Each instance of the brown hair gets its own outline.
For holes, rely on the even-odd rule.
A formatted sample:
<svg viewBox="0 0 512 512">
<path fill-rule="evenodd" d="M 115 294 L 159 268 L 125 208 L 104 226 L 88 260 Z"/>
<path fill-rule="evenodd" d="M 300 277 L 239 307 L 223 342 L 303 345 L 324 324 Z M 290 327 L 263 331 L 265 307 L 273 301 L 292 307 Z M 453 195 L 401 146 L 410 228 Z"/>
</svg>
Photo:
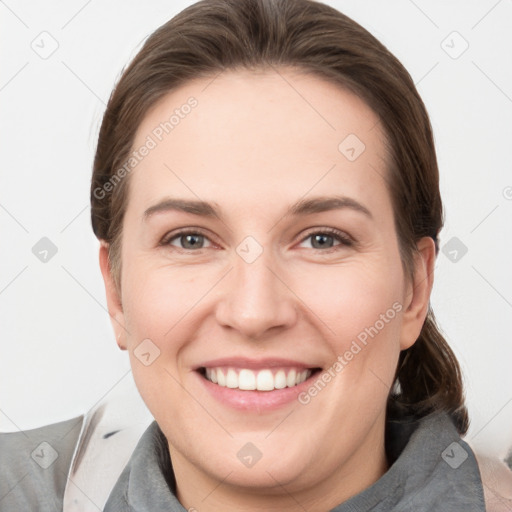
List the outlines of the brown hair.
<svg viewBox="0 0 512 512">
<path fill-rule="evenodd" d="M 122 75 L 109 100 L 100 130 L 91 184 L 91 215 L 94 234 L 109 244 L 109 256 L 114 278 L 119 286 L 122 227 L 128 192 L 128 175 L 121 180 L 119 171 L 128 159 L 137 129 L 146 113 L 165 95 L 192 79 L 214 76 L 224 70 L 293 67 L 327 80 L 353 92 L 367 103 L 379 117 L 387 138 L 386 142 L 389 152 L 389 174 L 386 178 L 392 199 L 396 226 L 404 268 L 410 276 L 417 241 L 425 235 L 433 238 L 438 249 L 438 235 L 443 223 L 442 204 L 439 191 L 437 159 L 428 114 L 409 74 L 403 66 L 382 44 L 360 25 L 330 6 L 310 0 L 203 0 L 188 7 L 154 32 Z M 460 434 L 466 433 L 468 426 L 460 368 L 454 354 L 441 334 L 430 308 L 421 333 L 413 346 L 400 354 L 395 383 L 389 397 L 389 405 L 404 405 L 413 415 L 422 416 L 438 410 L 449 411 Z"/>
</svg>

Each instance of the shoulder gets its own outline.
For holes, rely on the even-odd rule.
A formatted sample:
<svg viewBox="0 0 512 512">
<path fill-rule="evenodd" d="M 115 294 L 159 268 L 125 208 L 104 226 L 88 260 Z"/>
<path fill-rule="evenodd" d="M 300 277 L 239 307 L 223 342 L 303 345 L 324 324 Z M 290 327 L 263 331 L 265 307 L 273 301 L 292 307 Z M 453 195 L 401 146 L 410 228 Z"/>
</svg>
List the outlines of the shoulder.
<svg viewBox="0 0 512 512">
<path fill-rule="evenodd" d="M 141 398 L 132 378 L 123 378 L 110 391 L 85 414 L 65 421 L 30 430 L 11 433 L 0 433 L 0 512 L 24 511 L 53 512 L 57 510 L 102 510 L 110 492 L 130 458 L 141 436 L 153 419 Z"/>
<path fill-rule="evenodd" d="M 405 417 L 400 421 L 395 421 L 392 430 L 395 443 L 395 450 L 399 452 L 398 457 L 382 479 L 388 486 L 395 486 L 400 510 L 459 510 L 480 512 L 485 510 L 482 482 L 474 454 L 469 446 L 460 436 L 450 416 L 446 412 L 438 411 L 422 418 Z"/>
<path fill-rule="evenodd" d="M 475 451 L 475 455 L 477 460 L 483 484 L 486 507 L 489 512 L 508 512 L 512 510 L 512 471 L 505 463 L 497 457 L 489 456 Z"/>
<path fill-rule="evenodd" d="M 42 512 L 62 509 L 62 502 L 68 473 L 76 446 L 82 427 L 84 416 L 79 416 L 71 419 L 34 429 L 9 433 L 0 433 L 0 512 L 5 512 L 15 510 L 38 510 Z"/>
<path fill-rule="evenodd" d="M 66 511 L 102 510 L 115 484 L 128 463 L 137 444 L 153 418 L 140 396 L 132 378 L 123 378 L 106 396 L 87 412 L 69 471 L 69 481 L 64 493 L 63 504 Z"/>
</svg>

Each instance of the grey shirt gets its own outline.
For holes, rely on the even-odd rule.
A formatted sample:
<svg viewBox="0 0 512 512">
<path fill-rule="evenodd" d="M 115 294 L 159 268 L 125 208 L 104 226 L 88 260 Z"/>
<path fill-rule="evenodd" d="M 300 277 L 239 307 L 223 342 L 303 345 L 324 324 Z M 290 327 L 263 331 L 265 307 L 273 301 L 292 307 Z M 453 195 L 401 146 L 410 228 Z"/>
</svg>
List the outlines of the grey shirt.
<svg viewBox="0 0 512 512">
<path fill-rule="evenodd" d="M 374 484 L 359 494 L 334 508 L 332 512 L 446 511 L 485 512 L 482 482 L 475 457 L 470 447 L 461 439 L 447 414 L 438 413 L 418 421 L 405 420 L 388 423 L 387 451 L 393 463 L 387 472 Z M 0 512 L 35 511 L 61 511 L 67 472 L 78 435 L 79 422 L 75 419 L 26 432 L 0 435 Z M 166 480 L 159 455 L 161 434 L 157 424 L 153 421 L 142 436 L 114 487 L 104 508 L 104 512 L 187 512 L 175 496 L 173 483 Z M 50 461 L 52 453 L 45 453 L 45 446 L 39 446 L 38 440 L 50 440 L 49 444 L 59 452 L 59 457 L 46 469 L 41 468 L 36 459 Z"/>
<path fill-rule="evenodd" d="M 63 497 L 67 479 L 68 472 L 82 425 L 83 416 L 35 429 L 12 433 L 0 433 L 0 512 L 54 512 L 62 510 Z"/>
</svg>

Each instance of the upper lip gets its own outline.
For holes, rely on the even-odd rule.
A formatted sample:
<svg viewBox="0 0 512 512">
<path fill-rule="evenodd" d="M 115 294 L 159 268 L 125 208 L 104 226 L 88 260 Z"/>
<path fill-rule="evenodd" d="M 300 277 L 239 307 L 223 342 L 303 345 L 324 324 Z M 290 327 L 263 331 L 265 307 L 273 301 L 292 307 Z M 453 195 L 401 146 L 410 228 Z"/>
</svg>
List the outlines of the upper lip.
<svg viewBox="0 0 512 512">
<path fill-rule="evenodd" d="M 257 370 L 262 369 L 280 367 L 287 368 L 285 367 L 304 369 L 319 368 L 319 365 L 312 364 L 284 358 L 266 358 L 256 359 L 237 357 L 230 357 L 226 358 L 221 358 L 203 362 L 194 368 L 196 370 L 203 368 L 228 367 L 251 369 Z"/>
</svg>

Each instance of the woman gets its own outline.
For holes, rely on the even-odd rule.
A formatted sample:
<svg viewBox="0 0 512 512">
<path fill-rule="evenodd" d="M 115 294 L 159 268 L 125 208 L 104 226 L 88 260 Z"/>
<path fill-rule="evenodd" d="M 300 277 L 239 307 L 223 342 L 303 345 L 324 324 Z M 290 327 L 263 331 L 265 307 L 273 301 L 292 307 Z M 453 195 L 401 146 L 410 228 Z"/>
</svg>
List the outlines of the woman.
<svg viewBox="0 0 512 512">
<path fill-rule="evenodd" d="M 101 243 L 100 261 L 112 323 L 119 346 L 129 352 L 136 387 L 155 420 L 144 433 L 105 502 L 95 508 L 110 511 L 133 510 L 306 510 L 310 511 L 485 510 L 482 481 L 474 454 L 461 437 L 469 427 L 458 362 L 437 328 L 429 303 L 442 214 L 436 157 L 428 115 L 407 71 L 371 34 L 331 7 L 307 0 L 207 0 L 187 8 L 153 34 L 123 74 L 108 103 L 99 135 L 91 188 L 92 226 Z M 63 456 L 42 487 L 58 505 L 73 484 L 68 468 L 76 468 L 94 430 L 92 425 L 66 442 L 57 434 Z M 14 488 L 10 498 L 24 500 L 35 478 Z"/>
</svg>

